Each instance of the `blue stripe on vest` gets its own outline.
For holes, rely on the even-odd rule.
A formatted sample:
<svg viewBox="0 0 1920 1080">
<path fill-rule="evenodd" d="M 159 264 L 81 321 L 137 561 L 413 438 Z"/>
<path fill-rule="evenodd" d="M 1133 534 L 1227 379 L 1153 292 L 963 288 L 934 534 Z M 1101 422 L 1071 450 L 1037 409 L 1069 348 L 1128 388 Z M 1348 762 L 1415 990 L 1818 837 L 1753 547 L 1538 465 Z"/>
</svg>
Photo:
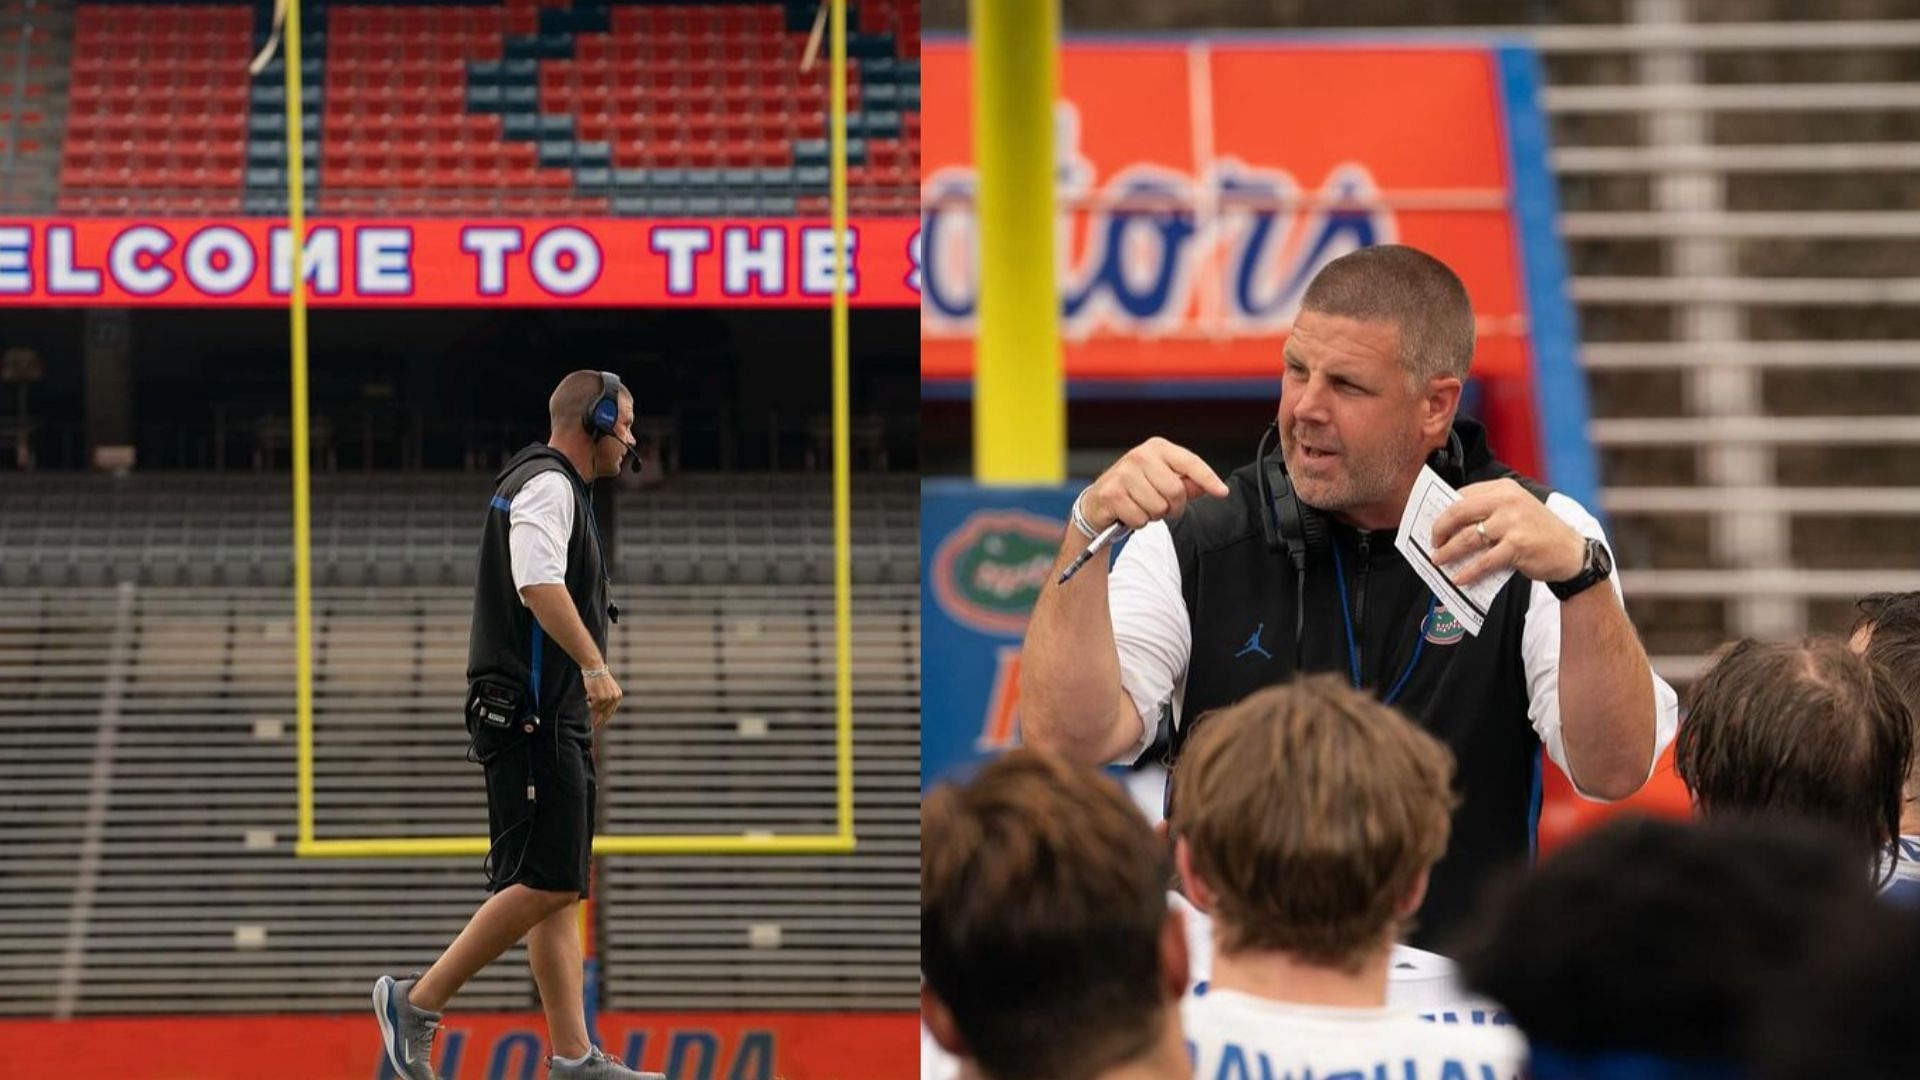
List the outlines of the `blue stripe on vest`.
<svg viewBox="0 0 1920 1080">
<path fill-rule="evenodd" d="M 1532 771 L 1529 796 L 1527 833 L 1529 866 L 1538 860 L 1538 828 L 1542 808 L 1543 792 L 1542 759 L 1545 752 L 1543 746 L 1533 753 Z"/>
<path fill-rule="evenodd" d="M 491 500 L 490 504 L 492 508 L 504 511 L 510 511 L 511 507 L 511 501 L 496 495 Z"/>
<path fill-rule="evenodd" d="M 536 618 L 532 620 L 531 675 L 531 694 L 536 711 L 540 704 L 540 692 L 543 646 L 543 633 L 541 625 Z"/>
</svg>

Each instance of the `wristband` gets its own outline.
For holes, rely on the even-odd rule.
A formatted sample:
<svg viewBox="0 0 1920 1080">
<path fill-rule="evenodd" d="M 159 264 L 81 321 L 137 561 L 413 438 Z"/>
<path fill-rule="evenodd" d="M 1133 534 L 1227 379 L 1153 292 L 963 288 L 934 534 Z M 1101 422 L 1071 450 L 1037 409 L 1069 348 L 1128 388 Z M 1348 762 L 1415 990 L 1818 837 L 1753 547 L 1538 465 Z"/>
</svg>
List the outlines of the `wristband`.
<svg viewBox="0 0 1920 1080">
<path fill-rule="evenodd" d="M 590 670 L 583 669 L 581 673 L 584 679 L 596 679 L 608 677 L 610 673 L 606 667 Z"/>
<path fill-rule="evenodd" d="M 1085 496 L 1091 489 L 1090 485 L 1077 496 L 1072 505 L 1070 517 L 1073 525 L 1089 542 L 1098 536 L 1098 530 L 1094 529 L 1084 516 L 1081 507 L 1081 503 Z"/>
</svg>

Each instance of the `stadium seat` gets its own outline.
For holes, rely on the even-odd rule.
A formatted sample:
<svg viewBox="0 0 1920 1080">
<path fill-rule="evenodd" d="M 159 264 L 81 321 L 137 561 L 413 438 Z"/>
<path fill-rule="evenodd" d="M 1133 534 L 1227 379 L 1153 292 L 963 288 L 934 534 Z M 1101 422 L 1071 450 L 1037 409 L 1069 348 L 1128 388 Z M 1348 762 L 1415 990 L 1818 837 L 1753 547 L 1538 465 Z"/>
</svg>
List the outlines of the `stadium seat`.
<svg viewBox="0 0 1920 1080">
<path fill-rule="evenodd" d="M 339 3 L 309 11 L 301 75 L 306 163 L 327 183 L 397 191 L 416 186 L 434 192 L 439 207 L 477 205 L 488 192 L 548 206 L 599 206 L 618 214 L 637 210 L 629 198 L 609 201 L 608 192 L 640 192 L 741 214 L 824 193 L 826 71 L 797 68 L 811 22 L 810 6 L 778 3 Z M 77 9 L 61 170 L 62 206 L 213 205 L 216 198 L 259 209 L 273 204 L 266 185 L 285 181 L 285 56 L 250 80 L 243 67 L 261 40 L 259 5 L 82 3 Z M 919 75 L 916 6 L 872 1 L 855 5 L 849 161 L 865 161 L 868 140 L 918 140 Z M 898 205 L 917 188 L 917 153 L 874 145 L 874 169 L 853 172 L 857 184 L 877 185 L 865 205 Z M 690 170 L 713 196 L 669 188 L 678 169 Z M 370 131 L 407 152 L 369 155 L 361 146 Z M 25 109 L 42 110 L 44 80 L 25 87 Z M 155 152 L 135 158 L 114 155 L 123 143 Z"/>
</svg>

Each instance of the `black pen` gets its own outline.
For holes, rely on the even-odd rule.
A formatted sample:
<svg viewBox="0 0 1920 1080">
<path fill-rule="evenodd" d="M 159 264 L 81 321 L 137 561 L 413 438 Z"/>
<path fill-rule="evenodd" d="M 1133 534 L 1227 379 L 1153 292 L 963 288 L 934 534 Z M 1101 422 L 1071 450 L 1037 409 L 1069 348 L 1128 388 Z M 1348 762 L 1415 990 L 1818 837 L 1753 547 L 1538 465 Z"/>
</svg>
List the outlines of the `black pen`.
<svg viewBox="0 0 1920 1080">
<path fill-rule="evenodd" d="M 1058 581 L 1057 585 L 1063 585 L 1072 578 L 1085 563 L 1108 543 L 1129 530 L 1119 522 L 1115 521 L 1100 532 L 1064 571 Z"/>
</svg>

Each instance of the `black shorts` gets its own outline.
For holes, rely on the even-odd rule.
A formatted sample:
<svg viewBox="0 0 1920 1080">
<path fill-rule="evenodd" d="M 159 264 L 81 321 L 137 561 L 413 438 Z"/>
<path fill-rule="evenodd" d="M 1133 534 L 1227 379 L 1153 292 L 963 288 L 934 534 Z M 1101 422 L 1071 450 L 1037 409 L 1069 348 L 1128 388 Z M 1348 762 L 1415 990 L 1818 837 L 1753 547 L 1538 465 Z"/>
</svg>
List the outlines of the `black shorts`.
<svg viewBox="0 0 1920 1080">
<path fill-rule="evenodd" d="M 589 872 L 597 795 L 597 784 L 590 742 L 549 728 L 528 736 L 517 727 L 503 730 L 477 724 L 473 733 L 473 756 L 484 766 L 492 849 L 486 863 L 490 893 L 515 883 L 542 890 L 579 893 L 583 900 L 589 894 Z"/>
</svg>

